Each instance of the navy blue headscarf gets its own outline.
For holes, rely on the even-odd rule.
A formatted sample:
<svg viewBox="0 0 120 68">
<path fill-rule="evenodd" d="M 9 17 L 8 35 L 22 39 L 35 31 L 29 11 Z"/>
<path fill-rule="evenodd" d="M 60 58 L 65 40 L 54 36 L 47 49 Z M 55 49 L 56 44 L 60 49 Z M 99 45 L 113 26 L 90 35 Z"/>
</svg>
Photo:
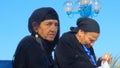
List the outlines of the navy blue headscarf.
<svg viewBox="0 0 120 68">
<path fill-rule="evenodd" d="M 71 31 L 76 33 L 76 31 L 77 33 L 79 29 L 80 29 L 86 32 L 93 32 L 100 33 L 100 28 L 98 23 L 96 23 L 98 22 L 93 19 L 89 18 L 78 18 L 76 25 L 77 23 L 77 27 L 71 27 Z"/>
</svg>

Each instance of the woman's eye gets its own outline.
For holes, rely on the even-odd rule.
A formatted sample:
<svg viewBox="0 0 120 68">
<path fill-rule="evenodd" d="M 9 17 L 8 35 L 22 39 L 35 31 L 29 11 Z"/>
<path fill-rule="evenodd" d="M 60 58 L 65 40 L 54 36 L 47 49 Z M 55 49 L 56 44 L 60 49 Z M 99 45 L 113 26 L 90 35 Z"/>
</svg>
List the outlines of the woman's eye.
<svg viewBox="0 0 120 68">
<path fill-rule="evenodd" d="M 55 26 L 58 26 L 58 23 L 56 23 Z"/>
</svg>

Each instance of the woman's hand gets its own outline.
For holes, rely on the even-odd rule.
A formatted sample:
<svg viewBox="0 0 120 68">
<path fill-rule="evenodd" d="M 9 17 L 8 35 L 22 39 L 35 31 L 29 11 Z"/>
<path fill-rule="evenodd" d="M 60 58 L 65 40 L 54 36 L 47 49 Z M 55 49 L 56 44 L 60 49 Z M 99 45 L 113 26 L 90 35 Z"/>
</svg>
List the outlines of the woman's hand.
<svg viewBox="0 0 120 68">
<path fill-rule="evenodd" d="M 112 61 L 111 56 L 109 53 L 107 53 L 101 57 L 100 60 L 104 62 L 105 61 L 107 61 L 109 65 Z"/>
</svg>

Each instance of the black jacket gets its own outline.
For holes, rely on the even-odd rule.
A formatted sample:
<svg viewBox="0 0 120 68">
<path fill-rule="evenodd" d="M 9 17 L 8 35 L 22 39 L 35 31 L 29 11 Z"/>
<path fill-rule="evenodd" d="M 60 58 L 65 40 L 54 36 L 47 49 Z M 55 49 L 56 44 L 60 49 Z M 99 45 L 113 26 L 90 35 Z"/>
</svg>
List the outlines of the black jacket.
<svg viewBox="0 0 120 68">
<path fill-rule="evenodd" d="M 52 67 L 54 64 L 54 62 L 52 58 L 52 54 L 51 54 L 53 49 L 52 45 L 53 44 L 48 41 L 41 39 L 42 40 L 42 44 L 44 48 L 44 51 L 41 47 L 41 44 L 37 42 L 34 36 L 27 36 L 21 40 L 16 50 L 13 61 L 13 68 L 54 68 Z"/>
<path fill-rule="evenodd" d="M 79 42 L 75 36 L 75 34 L 71 32 L 70 32 L 63 34 L 59 41 L 58 45 L 55 50 L 55 57 L 56 61 L 58 64 L 60 68 L 96 68 L 96 66 L 94 66 L 85 52 L 82 46 Z M 95 59 L 96 61 L 96 59 L 93 48 L 91 46 L 90 50 Z"/>
</svg>

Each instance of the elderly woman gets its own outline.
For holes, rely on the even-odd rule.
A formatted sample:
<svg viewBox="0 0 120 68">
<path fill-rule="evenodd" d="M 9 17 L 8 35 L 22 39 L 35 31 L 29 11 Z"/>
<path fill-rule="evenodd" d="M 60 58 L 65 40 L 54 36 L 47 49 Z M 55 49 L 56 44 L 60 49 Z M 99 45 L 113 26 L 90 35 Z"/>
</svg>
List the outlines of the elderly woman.
<svg viewBox="0 0 120 68">
<path fill-rule="evenodd" d="M 94 20 L 89 18 L 79 18 L 77 21 L 77 27 L 73 27 L 72 26 L 71 31 L 64 33 L 60 39 L 58 45 L 55 50 L 55 58 L 60 68 L 95 68 L 99 66 L 100 66 L 101 61 L 104 61 L 102 60 L 106 61 L 107 60 L 110 64 L 110 55 L 108 54 L 105 55 L 100 58 L 99 61 L 96 61 L 96 59 L 94 51 L 93 46 L 96 40 L 98 39 L 100 32 L 99 24 Z"/>
<path fill-rule="evenodd" d="M 52 52 L 54 48 L 58 41 L 59 37 L 59 30 L 60 32 L 59 26 L 60 28 L 59 22 L 59 18 L 57 13 L 53 8 L 49 7 L 45 7 L 37 9 L 32 13 L 32 14 L 29 19 L 28 24 L 28 26 L 29 32 L 32 34 L 25 37 L 19 42 L 18 46 L 14 55 L 13 66 L 13 68 L 55 68 L 57 67 L 55 63 L 52 58 Z"/>
</svg>

